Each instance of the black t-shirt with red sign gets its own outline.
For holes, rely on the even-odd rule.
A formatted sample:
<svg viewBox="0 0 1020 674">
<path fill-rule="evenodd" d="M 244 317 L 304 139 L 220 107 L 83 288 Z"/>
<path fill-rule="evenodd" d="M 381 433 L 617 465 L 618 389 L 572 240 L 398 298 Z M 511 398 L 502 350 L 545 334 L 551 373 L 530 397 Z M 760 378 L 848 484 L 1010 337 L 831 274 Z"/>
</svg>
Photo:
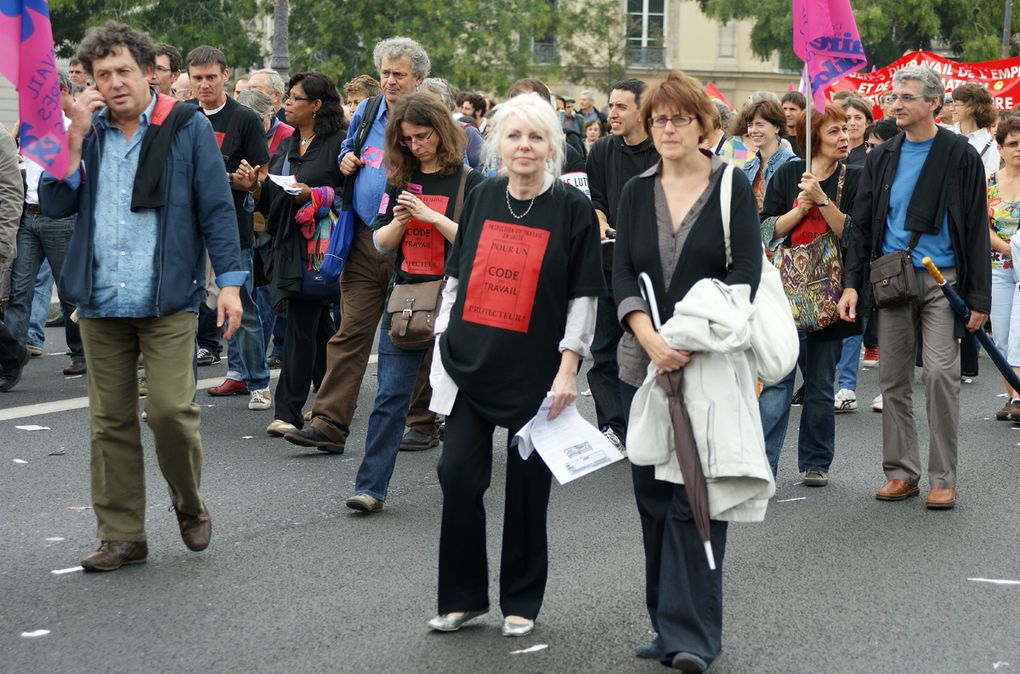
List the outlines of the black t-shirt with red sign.
<svg viewBox="0 0 1020 674">
<path fill-rule="evenodd" d="M 437 228 L 412 218 L 406 227 L 396 254 L 393 284 L 418 283 L 443 279 L 449 244 Z M 401 192 L 405 190 L 416 194 L 427 206 L 452 220 L 461 180 L 461 170 L 445 177 L 439 173 L 426 174 L 416 170 L 405 189 L 388 183 L 380 204 L 380 209 L 372 224 L 372 229 L 376 230 L 390 223 L 393 218 L 393 209 Z M 484 178 L 483 174 L 465 165 L 464 170 L 469 171 L 465 180 L 464 199 Z M 383 317 L 383 328 L 389 328 L 390 316 L 387 311 Z"/>
<path fill-rule="evenodd" d="M 581 297 L 596 297 L 605 293 L 597 220 L 590 201 L 581 191 L 556 181 L 552 188 L 536 197 L 533 203 L 509 198 L 513 215 L 507 205 L 507 177 L 487 179 L 466 200 L 458 233 L 450 252 L 446 268 L 447 275 L 458 279 L 459 286 L 448 329 L 439 340 L 444 367 L 471 404 L 490 422 L 508 428 L 519 428 L 536 413 L 558 370 L 561 358 L 558 347 L 565 330 L 569 300 Z"/>
<path fill-rule="evenodd" d="M 234 99 L 228 96 L 224 107 L 218 113 L 207 116 L 211 124 L 225 164 L 225 171 L 229 173 L 236 172 L 243 158 L 252 166 L 265 166 L 269 160 L 268 145 L 263 125 L 254 111 L 237 103 Z M 248 192 L 231 189 L 237 216 L 241 249 L 252 247 L 252 214 L 245 209 L 244 205 Z M 191 102 L 198 103 L 197 98 Z"/>
</svg>

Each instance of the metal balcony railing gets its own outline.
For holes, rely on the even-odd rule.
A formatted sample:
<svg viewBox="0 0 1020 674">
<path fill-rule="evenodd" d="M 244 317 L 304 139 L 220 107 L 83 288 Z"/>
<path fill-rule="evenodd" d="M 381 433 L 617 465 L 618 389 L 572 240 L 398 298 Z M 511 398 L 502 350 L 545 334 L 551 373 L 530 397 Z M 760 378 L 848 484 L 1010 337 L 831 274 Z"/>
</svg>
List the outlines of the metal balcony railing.
<svg viewBox="0 0 1020 674">
<path fill-rule="evenodd" d="M 661 68 L 665 66 L 665 47 L 646 47 L 628 46 L 626 52 L 627 66 L 640 69 L 645 68 L 650 69 L 657 68 Z"/>
</svg>

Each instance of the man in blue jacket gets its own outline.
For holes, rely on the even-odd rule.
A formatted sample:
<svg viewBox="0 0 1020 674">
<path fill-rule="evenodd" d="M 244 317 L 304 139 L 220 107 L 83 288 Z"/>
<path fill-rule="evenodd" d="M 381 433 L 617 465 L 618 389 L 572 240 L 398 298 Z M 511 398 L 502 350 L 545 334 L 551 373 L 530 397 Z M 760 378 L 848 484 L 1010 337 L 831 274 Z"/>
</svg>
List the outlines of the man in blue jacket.
<svg viewBox="0 0 1020 674">
<path fill-rule="evenodd" d="M 204 250 L 208 248 L 220 287 L 218 324 L 227 323 L 225 335 L 234 333 L 242 317 L 239 289 L 247 277 L 241 266 L 236 219 L 223 163 L 210 123 L 195 107 L 158 94 L 147 84 L 155 64 L 155 47 L 149 37 L 121 23 L 90 29 L 77 55 L 95 82 L 75 103 L 68 135 L 71 167 L 61 180 L 45 173 L 40 188 L 44 214 L 56 218 L 78 214 L 60 282 L 61 291 L 78 309 L 87 363 L 90 406 L 92 500 L 98 524 L 99 549 L 81 561 L 87 571 L 109 571 L 146 561 L 144 465 L 137 408 L 136 364 L 140 353 L 144 356 L 149 388 L 146 408 L 162 473 L 167 481 L 183 540 L 189 549 L 197 551 L 208 546 L 212 523 L 199 492 L 202 456 L 193 364 L 197 308 L 204 295 Z"/>
</svg>

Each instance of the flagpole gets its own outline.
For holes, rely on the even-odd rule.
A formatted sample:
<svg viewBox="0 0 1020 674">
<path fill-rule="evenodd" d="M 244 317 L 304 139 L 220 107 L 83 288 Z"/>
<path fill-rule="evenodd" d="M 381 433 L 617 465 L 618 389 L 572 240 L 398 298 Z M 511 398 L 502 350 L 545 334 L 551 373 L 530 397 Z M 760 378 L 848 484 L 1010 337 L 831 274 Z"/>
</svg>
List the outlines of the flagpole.
<svg viewBox="0 0 1020 674">
<path fill-rule="evenodd" d="M 805 113 L 805 146 L 804 150 L 806 165 L 806 172 L 811 172 L 811 122 L 812 94 L 810 74 L 805 63 L 806 102 Z"/>
</svg>

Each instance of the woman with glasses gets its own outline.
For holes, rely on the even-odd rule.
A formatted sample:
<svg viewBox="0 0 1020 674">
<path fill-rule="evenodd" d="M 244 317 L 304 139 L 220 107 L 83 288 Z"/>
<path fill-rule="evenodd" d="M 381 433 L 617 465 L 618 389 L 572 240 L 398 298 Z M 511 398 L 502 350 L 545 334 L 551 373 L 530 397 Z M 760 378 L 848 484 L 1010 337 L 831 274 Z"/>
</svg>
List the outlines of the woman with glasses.
<svg viewBox="0 0 1020 674">
<path fill-rule="evenodd" d="M 726 163 L 700 146 L 713 129 L 713 106 L 696 79 L 675 71 L 644 94 L 640 117 L 662 161 L 628 182 L 621 194 L 613 275 L 618 315 L 625 330 L 618 349 L 621 403 L 628 410 L 653 361 L 659 372 L 675 372 L 691 360 L 692 352 L 670 348 L 654 328 L 651 307 L 642 295 L 638 275 L 646 272 L 652 280 L 659 316 L 672 317 L 674 307 L 700 279 L 713 278 L 731 285 L 749 284 L 753 297 L 761 274 L 762 254 L 757 207 L 750 185 L 740 171 L 733 171 L 730 215 L 732 266 L 728 269 L 722 223 L 720 186 Z M 635 648 L 635 654 L 687 671 L 706 671 L 720 651 L 722 624 L 722 569 L 728 522 L 711 521 L 711 541 L 717 568 L 710 571 L 684 486 L 655 479 L 655 466 L 630 466 L 644 541 L 646 601 L 656 639 Z"/>
<path fill-rule="evenodd" d="M 813 111 L 809 129 L 803 114 L 796 125 L 799 144 L 804 147 L 810 133 L 811 153 L 810 169 L 802 159 L 781 167 L 767 190 L 761 217 L 761 238 L 772 249 L 782 245 L 790 247 L 807 245 L 831 231 L 842 243 L 851 223 L 850 216 L 860 176 L 860 169 L 845 164 L 849 149 L 846 112 L 831 103 L 820 113 Z M 840 321 L 829 327 L 801 335 L 800 367 L 805 381 L 798 440 L 798 468 L 805 486 L 822 487 L 827 486 L 835 445 L 835 404 L 833 383 L 844 337 L 860 333 L 857 324 Z M 774 474 L 778 474 L 778 459 L 787 433 L 796 369 L 781 382 L 763 388 L 759 400 L 766 450 Z"/>
<path fill-rule="evenodd" d="M 313 297 L 306 286 L 307 271 L 315 269 L 315 240 L 306 235 L 307 228 L 298 220 L 312 211 L 313 228 L 327 216 L 333 197 L 322 203 L 330 193 L 335 194 L 341 190 L 343 178 L 335 162 L 346 133 L 339 94 L 329 76 L 314 72 L 301 72 L 290 78 L 284 107 L 288 121 L 296 130 L 278 146 L 270 161 L 269 174 L 295 177 L 298 194 L 292 194 L 269 179 L 256 183 L 254 193 L 260 211 L 266 215 L 266 230 L 272 238 L 268 274 L 271 278 L 270 303 L 276 313 L 286 313 L 287 322 L 281 371 L 275 394 L 274 420 L 267 426 L 267 434 L 282 437 L 287 431 L 303 426 L 302 407 L 306 401 L 310 384 L 318 385 L 325 371 L 325 345 L 335 331 L 329 308 L 339 297 Z"/>
<path fill-rule="evenodd" d="M 997 347 L 1017 373 L 1020 374 L 1020 293 L 1015 276 L 1014 262 L 1011 257 L 1010 238 L 1020 230 L 1020 117 L 1011 117 L 998 126 L 997 137 L 998 149 L 1004 161 L 1003 167 L 989 177 L 987 190 L 992 256 L 992 301 L 990 317 L 993 337 Z M 994 414 L 997 420 L 1020 421 L 1020 393 L 1006 383 L 1006 404 Z"/>
<path fill-rule="evenodd" d="M 380 210 L 372 225 L 374 245 L 383 256 L 396 251 L 393 278 L 388 295 L 398 286 L 439 281 L 443 278 L 446 255 L 457 231 L 458 207 L 483 177 L 462 162 L 466 136 L 444 105 L 427 93 L 414 93 L 403 96 L 393 108 L 386 129 L 384 156 L 390 173 Z M 378 342 L 378 386 L 374 406 L 369 418 L 364 455 L 356 477 L 355 494 L 346 500 L 347 507 L 364 512 L 382 510 L 396 461 L 410 401 L 419 371 L 431 353 L 432 343 L 413 348 L 396 346 L 390 336 L 392 318 L 386 311 L 380 328 Z"/>
<path fill-rule="evenodd" d="M 507 174 L 482 182 L 467 199 L 446 268 L 447 282 L 436 331 L 439 336 L 431 374 L 433 411 L 447 415 L 443 451 L 437 468 L 444 501 L 439 548 L 438 614 L 427 623 L 433 631 L 451 632 L 489 611 L 489 581 L 484 496 L 492 476 L 494 428 L 508 428 L 508 440 L 538 412 L 548 393 L 551 398 L 548 418 L 554 418 L 575 399 L 579 361 L 588 353 L 594 330 L 597 297 L 604 293 L 598 225 L 591 202 L 581 191 L 558 180 L 564 154 L 564 133 L 554 108 L 536 94 L 526 92 L 501 103 L 491 120 L 486 152 L 498 155 Z M 532 633 L 543 600 L 548 571 L 547 513 L 552 475 L 543 460 L 533 453 L 527 460 L 508 441 L 499 600 L 504 636 L 519 637 Z"/>
</svg>

